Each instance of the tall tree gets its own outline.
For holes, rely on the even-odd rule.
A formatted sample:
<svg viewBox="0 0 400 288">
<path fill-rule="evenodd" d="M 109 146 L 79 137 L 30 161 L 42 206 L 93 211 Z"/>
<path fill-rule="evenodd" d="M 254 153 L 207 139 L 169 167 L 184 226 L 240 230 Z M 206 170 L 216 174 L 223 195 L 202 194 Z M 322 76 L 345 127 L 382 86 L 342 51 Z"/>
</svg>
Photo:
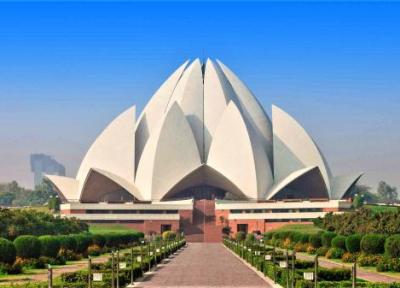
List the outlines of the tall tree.
<svg viewBox="0 0 400 288">
<path fill-rule="evenodd" d="M 377 192 L 378 194 L 384 202 L 391 204 L 394 203 L 398 200 L 398 195 L 397 188 L 393 186 L 391 186 L 384 181 L 379 181 Z"/>
</svg>

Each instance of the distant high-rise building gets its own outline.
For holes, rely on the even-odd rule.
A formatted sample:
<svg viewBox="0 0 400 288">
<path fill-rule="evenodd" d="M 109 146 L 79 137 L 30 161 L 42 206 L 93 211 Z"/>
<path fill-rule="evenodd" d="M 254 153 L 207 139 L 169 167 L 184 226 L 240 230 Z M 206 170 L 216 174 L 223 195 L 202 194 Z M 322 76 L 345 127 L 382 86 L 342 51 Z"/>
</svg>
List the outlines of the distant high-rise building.
<svg viewBox="0 0 400 288">
<path fill-rule="evenodd" d="M 50 174 L 54 175 L 65 176 L 65 166 L 56 161 L 54 158 L 48 155 L 44 154 L 31 154 L 30 156 L 30 160 L 31 170 L 34 174 L 34 184 L 35 186 L 41 184 L 43 177 L 44 174 Z"/>
</svg>

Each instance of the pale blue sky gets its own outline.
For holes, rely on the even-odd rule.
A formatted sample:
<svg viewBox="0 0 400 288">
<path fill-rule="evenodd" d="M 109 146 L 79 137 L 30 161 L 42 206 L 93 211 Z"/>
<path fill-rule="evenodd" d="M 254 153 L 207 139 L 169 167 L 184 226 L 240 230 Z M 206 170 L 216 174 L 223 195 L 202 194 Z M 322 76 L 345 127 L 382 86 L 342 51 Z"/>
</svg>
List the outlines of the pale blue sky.
<svg viewBox="0 0 400 288">
<path fill-rule="evenodd" d="M 366 171 L 363 182 L 374 186 L 380 178 L 400 187 L 400 112 L 400 3 L 209 3 L 79 3 L 0 3 L 0 181 L 16 180 L 26 186 L 32 186 L 33 176 L 29 170 L 29 153 L 42 152 L 52 155 L 66 166 L 68 175 L 74 176 L 81 159 L 92 141 L 110 120 L 135 102 L 140 110 L 165 78 L 186 59 L 208 57 L 220 59 L 240 76 L 253 91 L 270 115 L 270 104 L 276 104 L 294 116 L 313 136 L 328 160 L 334 173 L 341 174 L 352 171 Z"/>
</svg>

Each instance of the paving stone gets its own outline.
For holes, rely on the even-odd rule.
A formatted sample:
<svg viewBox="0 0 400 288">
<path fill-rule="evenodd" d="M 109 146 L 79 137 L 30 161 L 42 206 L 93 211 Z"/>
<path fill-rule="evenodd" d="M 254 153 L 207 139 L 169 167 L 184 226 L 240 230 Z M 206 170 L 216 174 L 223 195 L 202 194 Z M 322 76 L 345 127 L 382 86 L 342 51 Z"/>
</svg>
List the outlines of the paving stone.
<svg viewBox="0 0 400 288">
<path fill-rule="evenodd" d="M 234 287 L 243 287 L 250 288 L 271 287 L 253 271 L 236 258 L 219 243 L 192 243 L 167 264 L 159 269 L 150 279 L 146 279 L 137 286 L 145 288 L 156 287 L 200 287 L 198 288 L 207 287 L 219 288 Z"/>
</svg>

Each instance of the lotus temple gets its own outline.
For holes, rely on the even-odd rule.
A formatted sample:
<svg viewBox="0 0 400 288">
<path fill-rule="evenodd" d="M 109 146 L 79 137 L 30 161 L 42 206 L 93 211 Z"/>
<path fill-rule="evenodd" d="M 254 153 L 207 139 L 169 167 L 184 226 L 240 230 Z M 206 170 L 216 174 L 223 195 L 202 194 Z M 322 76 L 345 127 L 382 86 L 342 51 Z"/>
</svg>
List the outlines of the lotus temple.
<svg viewBox="0 0 400 288">
<path fill-rule="evenodd" d="M 291 222 L 306 223 L 329 212 L 339 213 L 351 207 L 351 192 L 362 173 L 339 176 L 334 175 L 317 144 L 300 124 L 291 116 L 279 107 L 273 106 L 271 119 L 251 91 L 229 68 L 219 61 L 208 60 L 203 62 L 198 59 L 183 64 L 160 86 L 137 118 L 135 106 L 130 107 L 115 118 L 102 132 L 87 151 L 75 178 L 52 175 L 46 175 L 62 199 L 61 210 L 63 217 L 74 217 L 93 223 L 120 223 L 147 233 L 159 233 L 165 230 L 183 231 L 189 241 L 220 242 L 222 227 L 230 226 L 232 232 L 243 231 L 250 232 L 257 231 L 264 232 L 277 226 Z"/>
</svg>

